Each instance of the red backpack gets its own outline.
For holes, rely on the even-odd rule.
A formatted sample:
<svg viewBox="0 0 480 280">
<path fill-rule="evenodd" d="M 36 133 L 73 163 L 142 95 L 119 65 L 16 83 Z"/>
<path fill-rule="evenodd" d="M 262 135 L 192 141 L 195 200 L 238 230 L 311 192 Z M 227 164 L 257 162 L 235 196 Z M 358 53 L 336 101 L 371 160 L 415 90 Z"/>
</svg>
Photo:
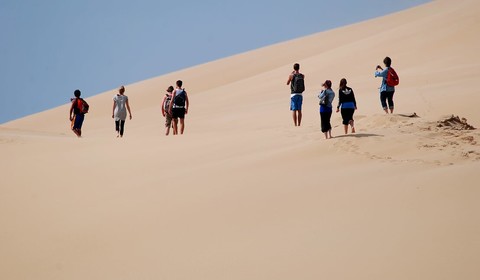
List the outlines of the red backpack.
<svg viewBox="0 0 480 280">
<path fill-rule="evenodd" d="M 89 109 L 89 105 L 88 104 L 85 100 L 81 98 L 77 98 L 77 107 L 79 111 L 79 112 L 84 114 L 88 113 Z"/>
<path fill-rule="evenodd" d="M 393 68 L 391 67 L 390 66 L 387 74 L 386 83 L 386 84 L 391 87 L 397 86 L 399 83 L 399 78 L 397 74 Z"/>
</svg>

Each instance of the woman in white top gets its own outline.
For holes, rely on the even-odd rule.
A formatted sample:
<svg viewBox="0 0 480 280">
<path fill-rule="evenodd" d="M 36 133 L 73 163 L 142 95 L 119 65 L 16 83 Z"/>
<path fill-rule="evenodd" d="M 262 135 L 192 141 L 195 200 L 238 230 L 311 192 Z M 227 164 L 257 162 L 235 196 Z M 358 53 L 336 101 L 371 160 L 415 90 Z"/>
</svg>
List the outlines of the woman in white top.
<svg viewBox="0 0 480 280">
<path fill-rule="evenodd" d="M 125 90 L 124 86 L 120 86 L 118 94 L 114 96 L 113 101 L 113 108 L 112 117 L 115 121 L 115 126 L 117 134 L 117 137 L 123 137 L 125 121 L 127 117 L 127 109 L 129 114 L 129 118 L 132 119 L 132 116 L 129 104 L 128 97 L 124 94 Z"/>
</svg>

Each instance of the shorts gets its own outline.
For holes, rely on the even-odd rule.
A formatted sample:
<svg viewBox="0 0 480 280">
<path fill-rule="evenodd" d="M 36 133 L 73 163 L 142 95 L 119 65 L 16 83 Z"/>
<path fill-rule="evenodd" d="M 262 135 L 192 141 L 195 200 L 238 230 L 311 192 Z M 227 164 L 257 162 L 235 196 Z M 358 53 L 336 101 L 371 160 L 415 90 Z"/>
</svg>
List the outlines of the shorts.
<svg viewBox="0 0 480 280">
<path fill-rule="evenodd" d="M 172 116 L 171 115 L 167 113 L 166 115 L 165 113 L 165 127 L 170 127 L 171 125 L 172 120 Z"/>
<path fill-rule="evenodd" d="M 172 108 L 172 118 L 174 119 L 181 118 L 179 119 L 184 119 L 185 113 L 185 108 Z"/>
<path fill-rule="evenodd" d="M 73 125 L 72 129 L 81 129 L 83 124 L 84 118 L 84 114 L 75 114 L 73 121 L 72 120 Z"/>
<path fill-rule="evenodd" d="M 302 109 L 303 97 L 302 95 L 295 95 L 291 97 L 291 101 L 290 110 L 293 111 L 300 111 Z"/>
</svg>

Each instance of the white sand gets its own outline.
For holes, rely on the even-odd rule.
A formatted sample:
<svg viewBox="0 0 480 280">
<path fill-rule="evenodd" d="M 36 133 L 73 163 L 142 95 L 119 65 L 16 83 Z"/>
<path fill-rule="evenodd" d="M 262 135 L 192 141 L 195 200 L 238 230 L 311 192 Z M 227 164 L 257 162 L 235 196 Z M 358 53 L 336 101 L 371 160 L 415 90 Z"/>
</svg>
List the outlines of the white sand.
<svg viewBox="0 0 480 280">
<path fill-rule="evenodd" d="M 116 139 L 110 109 L 115 90 L 87 99 L 92 108 L 85 120 L 82 139 L 77 139 L 69 129 L 67 105 L 5 124 L 0 127 L 0 279 L 356 279 L 480 279 L 480 168 L 480 131 L 439 127 L 437 122 L 453 114 L 466 118 L 469 124 L 480 128 L 478 77 L 480 68 L 479 1 L 438 1 L 388 16 L 275 45 L 126 86 L 134 119 L 126 122 L 125 139 Z M 324 80 L 331 79 L 337 92 L 339 79 L 346 77 L 357 96 L 358 109 L 355 115 L 357 134 L 344 136 L 339 113 L 332 117 L 334 139 L 325 140 L 320 130 L 317 95 Z M 187 117 L 185 135 L 165 137 L 160 105 L 165 89 L 177 79 L 183 80 L 190 96 L 191 109 Z M 392 57 L 394 67 L 400 75 L 400 85 L 395 93 L 396 115 L 385 115 L 380 106 L 378 90 L 380 79 L 373 77 L 375 66 L 387 55 Z M 294 62 L 299 62 L 306 77 L 303 125 L 294 128 L 289 109 L 289 89 L 285 83 Z M 421 118 L 406 117 L 414 112 Z"/>
</svg>

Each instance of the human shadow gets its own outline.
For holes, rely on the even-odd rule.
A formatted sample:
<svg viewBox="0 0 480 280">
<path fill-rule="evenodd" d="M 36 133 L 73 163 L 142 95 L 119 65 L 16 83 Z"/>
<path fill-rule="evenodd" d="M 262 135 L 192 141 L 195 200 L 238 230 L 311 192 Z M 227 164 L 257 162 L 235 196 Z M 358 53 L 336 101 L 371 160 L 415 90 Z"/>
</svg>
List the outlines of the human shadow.
<svg viewBox="0 0 480 280">
<path fill-rule="evenodd" d="M 351 137 L 358 138 L 375 137 L 384 137 L 384 135 L 375 134 L 365 133 L 350 133 L 352 134 L 347 134 L 331 137 L 334 138 L 342 138 Z"/>
</svg>

